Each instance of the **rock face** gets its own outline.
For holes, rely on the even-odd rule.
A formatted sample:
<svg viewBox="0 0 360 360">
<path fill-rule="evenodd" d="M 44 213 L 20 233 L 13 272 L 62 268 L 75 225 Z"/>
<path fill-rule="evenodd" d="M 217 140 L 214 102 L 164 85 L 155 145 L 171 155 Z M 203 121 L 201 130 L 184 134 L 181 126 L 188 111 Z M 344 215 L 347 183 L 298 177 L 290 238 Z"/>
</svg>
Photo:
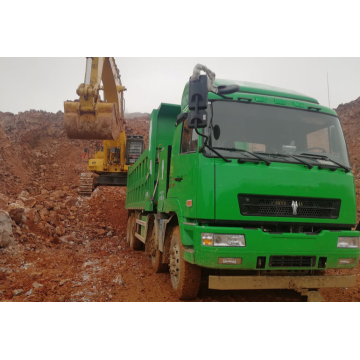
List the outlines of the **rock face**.
<svg viewBox="0 0 360 360">
<path fill-rule="evenodd" d="M 360 175 L 360 122 L 360 97 L 355 100 L 351 102 L 344 104 L 340 104 L 337 109 L 335 109 L 339 117 L 344 133 L 349 152 L 350 160 L 355 177 L 356 176 Z"/>
<path fill-rule="evenodd" d="M 0 210 L 0 248 L 4 248 L 8 246 L 12 243 L 13 240 L 12 223 L 10 215 L 5 211 L 4 210 Z"/>
</svg>

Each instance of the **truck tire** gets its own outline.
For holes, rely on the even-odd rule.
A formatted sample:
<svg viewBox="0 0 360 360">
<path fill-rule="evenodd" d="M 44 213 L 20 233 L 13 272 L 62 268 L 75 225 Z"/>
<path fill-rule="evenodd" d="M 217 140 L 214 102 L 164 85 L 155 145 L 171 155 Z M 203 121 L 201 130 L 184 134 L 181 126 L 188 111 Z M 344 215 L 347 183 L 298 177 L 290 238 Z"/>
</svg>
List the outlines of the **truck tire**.
<svg viewBox="0 0 360 360">
<path fill-rule="evenodd" d="M 193 264 L 186 262 L 183 257 L 184 248 L 182 244 L 180 234 L 180 229 L 177 225 L 173 230 L 171 237 L 170 252 L 170 269 L 171 281 L 173 288 L 178 296 L 180 300 L 187 300 L 191 299 L 196 298 L 199 290 L 201 279 L 201 268 Z"/>
<path fill-rule="evenodd" d="M 153 269 L 154 269 L 155 273 L 163 273 L 168 271 L 169 269 L 168 265 L 167 264 L 163 264 L 162 259 L 163 255 L 160 250 L 156 250 L 154 256 L 151 256 L 151 260 Z"/>
<path fill-rule="evenodd" d="M 131 219 L 131 223 L 130 242 L 130 248 L 133 250 L 141 250 L 142 244 L 142 243 L 135 235 L 136 221 L 135 216 L 132 216 Z"/>
<path fill-rule="evenodd" d="M 130 244 L 131 228 L 131 223 L 133 215 L 131 214 L 130 213 L 128 217 L 127 228 L 127 232 L 126 239 L 128 244 Z"/>
<path fill-rule="evenodd" d="M 163 255 L 160 250 L 156 247 L 155 243 L 156 235 L 155 225 L 153 221 L 149 227 L 145 245 L 146 253 L 150 256 L 153 269 L 154 269 L 155 273 L 163 273 L 168 271 L 168 265 L 163 263 L 162 261 Z"/>
</svg>

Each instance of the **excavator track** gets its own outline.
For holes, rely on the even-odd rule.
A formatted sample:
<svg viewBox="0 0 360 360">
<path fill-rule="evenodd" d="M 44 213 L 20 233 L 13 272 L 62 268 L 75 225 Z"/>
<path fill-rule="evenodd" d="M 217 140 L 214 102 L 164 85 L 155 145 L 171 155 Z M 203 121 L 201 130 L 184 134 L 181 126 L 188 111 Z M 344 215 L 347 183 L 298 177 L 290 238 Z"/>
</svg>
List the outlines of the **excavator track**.
<svg viewBox="0 0 360 360">
<path fill-rule="evenodd" d="M 91 173 L 81 173 L 80 178 L 80 184 L 78 192 L 80 196 L 91 196 L 92 193 L 94 188 L 94 181 L 93 174 Z"/>
</svg>

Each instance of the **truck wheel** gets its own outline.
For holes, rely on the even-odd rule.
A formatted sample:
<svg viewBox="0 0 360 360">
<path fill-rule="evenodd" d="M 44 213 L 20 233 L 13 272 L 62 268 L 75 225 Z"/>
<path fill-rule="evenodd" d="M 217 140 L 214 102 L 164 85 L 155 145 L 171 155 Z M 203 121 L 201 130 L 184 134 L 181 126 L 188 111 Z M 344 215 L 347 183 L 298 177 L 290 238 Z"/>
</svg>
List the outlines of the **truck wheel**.
<svg viewBox="0 0 360 360">
<path fill-rule="evenodd" d="M 162 253 L 157 248 L 155 244 L 156 237 L 156 233 L 155 224 L 153 223 L 151 228 L 149 228 L 148 235 L 145 246 L 148 255 L 150 255 L 153 269 L 154 269 L 155 273 L 160 273 L 167 272 L 168 270 L 168 266 L 167 264 L 163 264 L 162 259 Z"/>
<path fill-rule="evenodd" d="M 134 216 L 133 216 L 131 218 L 131 223 L 130 242 L 130 248 L 133 250 L 141 250 L 142 243 L 139 239 L 135 237 L 136 220 Z"/>
<path fill-rule="evenodd" d="M 199 290 L 201 279 L 201 268 L 193 264 L 186 262 L 183 258 L 184 247 L 181 242 L 180 233 L 180 229 L 177 225 L 173 230 L 171 238 L 170 251 L 170 269 L 171 281 L 173 288 L 181 300 L 186 300 L 196 298 Z"/>
<path fill-rule="evenodd" d="M 152 266 L 155 272 L 158 273 L 163 273 L 168 271 L 169 269 L 168 265 L 167 264 L 163 264 L 162 260 L 163 254 L 159 251 L 161 250 L 155 250 L 155 251 L 151 256 Z"/>
</svg>

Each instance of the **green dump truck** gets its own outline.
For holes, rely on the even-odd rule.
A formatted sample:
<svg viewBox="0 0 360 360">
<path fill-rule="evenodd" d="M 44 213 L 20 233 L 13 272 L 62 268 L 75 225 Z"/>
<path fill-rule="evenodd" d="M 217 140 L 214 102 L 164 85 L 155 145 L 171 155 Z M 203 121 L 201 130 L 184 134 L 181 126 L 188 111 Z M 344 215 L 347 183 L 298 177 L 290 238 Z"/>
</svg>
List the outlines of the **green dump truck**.
<svg viewBox="0 0 360 360">
<path fill-rule="evenodd" d="M 325 273 L 326 269 L 350 269 L 356 267 L 359 259 L 359 232 L 356 226 L 356 197 L 354 177 L 351 171 L 345 139 L 336 112 L 319 104 L 316 99 L 291 91 L 253 83 L 216 79 L 213 73 L 203 66 L 197 66 L 185 87 L 180 105 L 162 103 L 151 115 L 148 147 L 128 172 L 126 207 L 128 214 L 127 240 L 133 250 L 144 249 L 150 255 L 155 272 L 169 271 L 173 288 L 180 299 L 196 298 L 202 280 L 207 279 L 209 288 L 222 290 L 265 289 L 295 289 L 310 300 L 322 299 L 317 289 L 325 287 L 350 287 L 356 284 L 355 274 L 348 270 L 336 275 Z M 200 75 L 199 69 L 206 70 L 206 75 Z"/>
</svg>

